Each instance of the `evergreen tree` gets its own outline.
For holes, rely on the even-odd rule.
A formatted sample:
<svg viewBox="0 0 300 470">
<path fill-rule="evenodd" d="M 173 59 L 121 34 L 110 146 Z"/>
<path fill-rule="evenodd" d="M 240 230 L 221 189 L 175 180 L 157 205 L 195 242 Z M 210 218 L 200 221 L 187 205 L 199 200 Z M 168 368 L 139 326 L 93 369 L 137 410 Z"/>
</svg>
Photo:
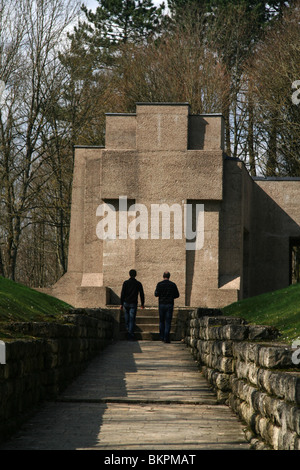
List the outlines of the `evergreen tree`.
<svg viewBox="0 0 300 470">
<path fill-rule="evenodd" d="M 230 86 L 227 97 L 225 97 L 222 112 L 225 119 L 226 153 L 235 157 L 239 156 L 240 151 L 243 155 L 248 154 L 251 174 L 255 174 L 253 131 L 253 104 L 249 89 L 249 81 L 245 75 L 245 66 L 254 53 L 256 47 L 263 38 L 266 31 L 281 18 L 285 9 L 293 5 L 296 1 L 272 0 L 267 2 L 260 0 L 168 0 L 168 6 L 170 10 L 173 24 L 180 22 L 187 11 L 192 12 L 195 23 L 199 14 L 206 16 L 206 32 L 202 40 L 207 42 L 208 47 L 214 47 L 218 58 L 223 62 L 230 80 Z M 270 140 L 270 148 L 275 155 L 277 150 Z M 276 135 L 276 128 L 272 134 Z"/>
<path fill-rule="evenodd" d="M 94 12 L 82 5 L 82 10 L 86 16 L 86 21 L 80 22 L 70 37 L 83 45 L 87 46 L 92 52 L 119 46 L 128 42 L 135 42 L 145 41 L 156 33 L 160 26 L 163 17 L 164 3 L 159 7 L 154 6 L 152 0 L 98 0 L 99 5 Z"/>
<path fill-rule="evenodd" d="M 100 71 L 109 67 L 113 66 L 120 50 L 124 44 L 144 42 L 153 37 L 158 30 L 163 20 L 164 3 L 159 7 L 154 6 L 152 0 L 98 0 L 99 5 L 94 12 L 83 5 L 82 10 L 85 16 L 84 20 L 79 22 L 72 32 L 68 36 L 71 42 L 70 50 L 66 55 L 64 60 L 68 60 L 69 64 L 73 62 L 74 66 L 74 73 L 77 75 L 83 74 L 84 80 L 87 75 L 94 76 Z"/>
</svg>

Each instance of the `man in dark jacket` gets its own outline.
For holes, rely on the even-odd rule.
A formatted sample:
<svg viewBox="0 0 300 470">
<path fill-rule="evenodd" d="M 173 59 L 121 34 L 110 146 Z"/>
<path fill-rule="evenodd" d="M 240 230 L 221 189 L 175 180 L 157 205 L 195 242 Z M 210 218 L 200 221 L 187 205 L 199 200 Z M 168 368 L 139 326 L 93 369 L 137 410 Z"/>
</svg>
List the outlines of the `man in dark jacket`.
<svg viewBox="0 0 300 470">
<path fill-rule="evenodd" d="M 170 281 L 170 274 L 167 270 L 163 275 L 163 281 L 161 281 L 157 284 L 154 295 L 159 298 L 159 315 L 160 319 L 159 322 L 160 336 L 162 341 L 166 343 L 170 343 L 170 332 L 173 313 L 174 303 L 174 299 L 179 298 L 179 292 L 176 284 Z"/>
<path fill-rule="evenodd" d="M 129 271 L 130 278 L 123 283 L 121 294 L 121 309 L 125 308 L 124 309 L 125 322 L 128 333 L 128 339 L 134 339 L 134 334 L 136 317 L 138 300 L 138 295 L 140 295 L 141 304 L 141 308 L 144 308 L 144 304 L 145 300 L 144 292 L 142 284 L 136 280 L 137 271 L 133 269 Z"/>
</svg>

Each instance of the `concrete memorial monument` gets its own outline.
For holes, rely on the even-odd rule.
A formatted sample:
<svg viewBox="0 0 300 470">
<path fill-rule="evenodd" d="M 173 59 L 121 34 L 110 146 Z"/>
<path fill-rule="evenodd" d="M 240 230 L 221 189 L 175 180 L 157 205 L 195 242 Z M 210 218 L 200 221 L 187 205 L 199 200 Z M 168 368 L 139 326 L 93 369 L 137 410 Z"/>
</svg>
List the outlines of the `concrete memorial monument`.
<svg viewBox="0 0 300 470">
<path fill-rule="evenodd" d="M 146 305 L 157 305 L 154 295 L 155 286 L 165 270 L 169 271 L 181 294 L 175 305 L 184 306 L 218 308 L 243 298 L 284 287 L 291 283 L 293 249 L 300 245 L 300 179 L 251 178 L 243 161 L 226 157 L 223 146 L 224 126 L 222 114 L 192 115 L 188 103 L 137 103 L 135 114 L 106 114 L 106 147 L 76 147 L 72 199 L 68 265 L 68 272 L 50 289 L 49 293 L 77 307 L 97 307 L 119 304 L 122 283 L 131 268 L 136 269 L 145 291 Z"/>
</svg>

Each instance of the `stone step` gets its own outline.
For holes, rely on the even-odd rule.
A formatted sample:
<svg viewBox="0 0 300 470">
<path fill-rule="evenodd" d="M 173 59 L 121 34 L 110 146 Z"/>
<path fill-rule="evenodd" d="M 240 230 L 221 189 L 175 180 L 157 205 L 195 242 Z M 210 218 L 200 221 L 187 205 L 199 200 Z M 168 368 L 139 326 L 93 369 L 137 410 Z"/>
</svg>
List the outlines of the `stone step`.
<svg viewBox="0 0 300 470">
<path fill-rule="evenodd" d="M 147 319 L 145 318 L 152 319 L 158 319 L 159 317 L 159 312 L 157 311 L 147 312 L 144 310 L 138 310 L 137 313 L 136 318 L 137 322 L 139 319 Z M 178 312 L 174 310 L 172 318 L 175 319 L 177 318 L 178 314 Z"/>
<path fill-rule="evenodd" d="M 158 307 L 147 307 L 144 309 L 138 308 L 136 318 L 135 338 L 138 340 L 160 340 L 159 333 L 159 314 Z M 171 329 L 171 340 L 178 340 L 177 335 L 178 337 L 177 326 L 177 319 L 178 315 L 181 310 L 187 310 L 184 308 L 176 308 L 175 306 L 173 313 Z M 126 339 L 127 336 L 126 333 L 124 314 L 122 312 L 120 320 L 120 339 Z"/>
<path fill-rule="evenodd" d="M 158 323 L 144 324 L 142 325 L 136 324 L 136 331 L 143 332 L 155 332 L 159 331 L 159 323 L 157 322 Z M 175 326 L 174 322 L 172 322 L 171 329 L 171 331 L 175 330 Z"/>
<path fill-rule="evenodd" d="M 150 323 L 154 324 L 158 324 L 159 320 L 159 316 L 158 315 L 156 316 L 137 316 L 136 319 L 136 324 L 140 325 Z"/>
<path fill-rule="evenodd" d="M 137 316 L 136 319 L 136 326 L 141 328 L 142 329 L 147 329 L 152 326 L 154 328 L 159 325 L 159 317 L 158 315 L 156 316 Z M 173 324 L 175 324 L 177 319 L 173 314 L 172 323 Z M 121 320 L 121 325 L 125 325 L 125 320 L 123 317 Z"/>
<path fill-rule="evenodd" d="M 158 317 L 159 315 L 158 309 L 138 309 L 137 313 L 137 317 L 143 316 L 144 317 Z"/>
<path fill-rule="evenodd" d="M 160 339 L 159 332 L 151 331 L 145 332 L 147 331 L 137 331 L 136 329 L 134 336 L 136 340 L 160 341 Z M 123 340 L 127 339 L 127 336 L 125 331 L 120 333 L 120 339 Z M 174 332 L 171 331 L 170 336 L 170 340 L 172 341 L 175 339 Z"/>
<path fill-rule="evenodd" d="M 135 331 L 134 335 L 136 340 L 149 340 L 158 341 L 160 340 L 159 331 L 159 317 L 158 312 L 156 316 L 145 316 L 141 317 L 137 316 L 136 319 L 136 324 Z M 120 326 L 120 330 L 121 339 L 126 339 L 127 337 L 125 329 L 125 323 L 123 318 Z M 170 341 L 174 340 L 174 334 L 176 327 L 176 319 L 173 318 L 170 335 Z"/>
</svg>

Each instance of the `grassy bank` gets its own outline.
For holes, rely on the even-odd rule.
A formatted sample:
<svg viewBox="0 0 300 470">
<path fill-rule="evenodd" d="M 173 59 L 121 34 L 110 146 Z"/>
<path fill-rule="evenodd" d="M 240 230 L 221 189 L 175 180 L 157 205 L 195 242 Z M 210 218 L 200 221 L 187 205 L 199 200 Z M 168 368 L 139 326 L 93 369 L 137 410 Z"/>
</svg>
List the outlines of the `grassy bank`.
<svg viewBox="0 0 300 470">
<path fill-rule="evenodd" d="M 16 321 L 52 321 L 67 311 L 70 306 L 63 302 L 55 298 L 4 278 L 0 276 L 0 325 L 7 322 Z"/>
<path fill-rule="evenodd" d="M 268 325 L 276 327 L 282 334 L 280 340 L 290 343 L 295 339 L 300 338 L 300 284 L 295 284 L 287 288 L 265 294 L 240 301 L 232 304 L 222 309 L 224 315 L 241 317 L 253 324 Z M 0 333 L 6 323 L 14 321 L 48 321 L 59 320 L 61 315 L 67 311 L 71 306 L 55 298 L 4 278 L 0 276 Z"/>
<path fill-rule="evenodd" d="M 222 309 L 224 315 L 241 317 L 253 324 L 268 325 L 276 327 L 282 334 L 280 340 L 290 344 L 295 339 L 300 338 L 300 284 L 295 284 L 286 288 L 247 299 L 234 303 Z"/>
</svg>

